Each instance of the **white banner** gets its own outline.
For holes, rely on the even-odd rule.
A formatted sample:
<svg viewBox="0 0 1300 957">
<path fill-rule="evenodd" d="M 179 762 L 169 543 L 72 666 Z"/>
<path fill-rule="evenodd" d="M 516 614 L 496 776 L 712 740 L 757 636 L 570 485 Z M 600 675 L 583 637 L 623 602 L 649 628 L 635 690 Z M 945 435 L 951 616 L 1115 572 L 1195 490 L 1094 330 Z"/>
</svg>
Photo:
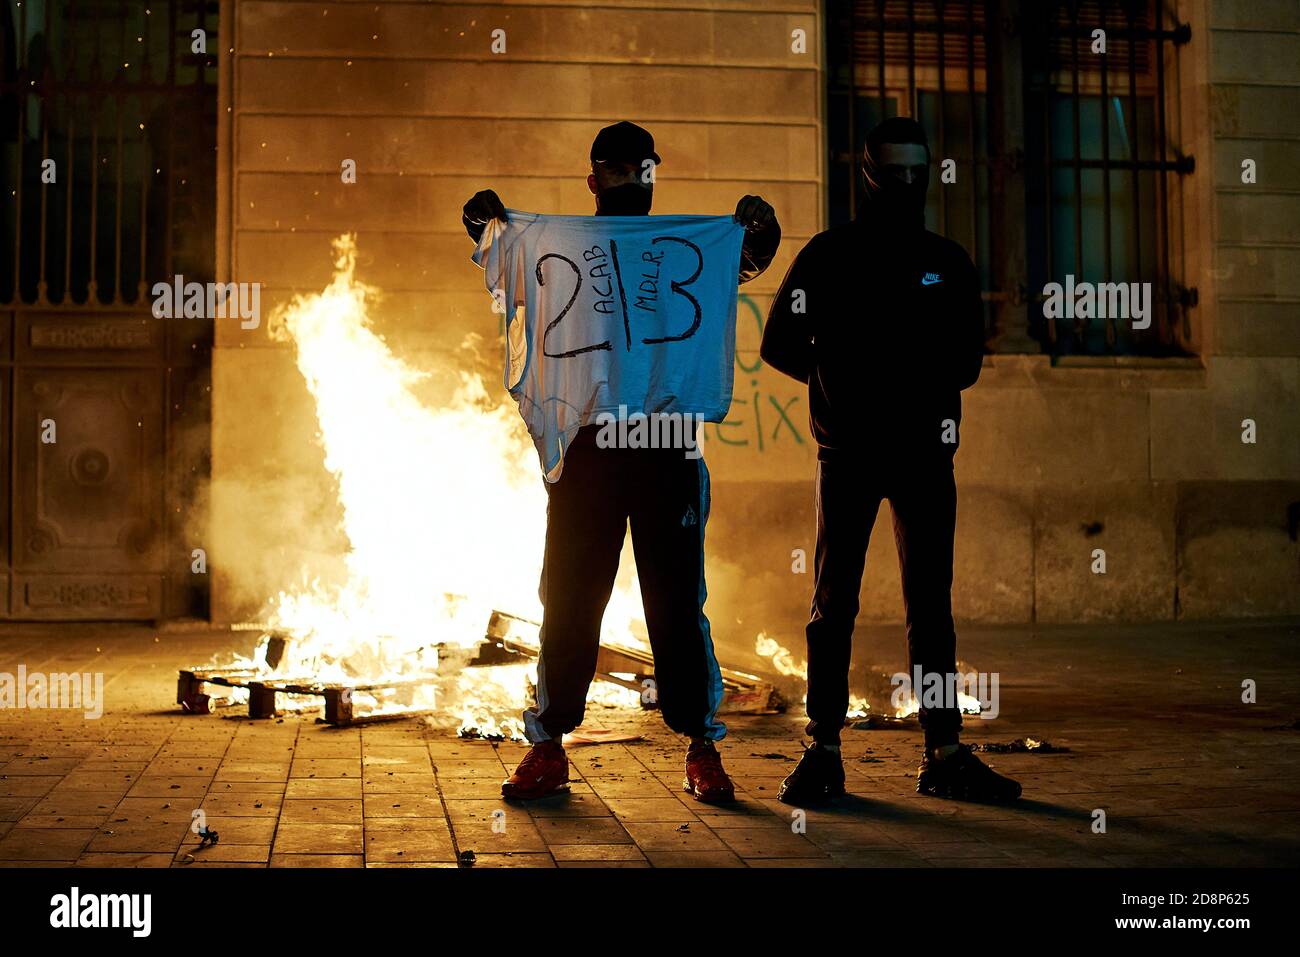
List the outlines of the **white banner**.
<svg viewBox="0 0 1300 957">
<path fill-rule="evenodd" d="M 719 423 L 726 416 L 732 397 L 738 274 L 744 228 L 731 216 L 548 216 L 507 209 L 508 222 L 489 221 L 473 258 L 485 271 L 485 284 L 506 316 L 506 383 L 536 444 L 547 481 L 558 481 L 565 449 L 579 427 L 594 423 L 598 415 L 671 413 Z"/>
</svg>

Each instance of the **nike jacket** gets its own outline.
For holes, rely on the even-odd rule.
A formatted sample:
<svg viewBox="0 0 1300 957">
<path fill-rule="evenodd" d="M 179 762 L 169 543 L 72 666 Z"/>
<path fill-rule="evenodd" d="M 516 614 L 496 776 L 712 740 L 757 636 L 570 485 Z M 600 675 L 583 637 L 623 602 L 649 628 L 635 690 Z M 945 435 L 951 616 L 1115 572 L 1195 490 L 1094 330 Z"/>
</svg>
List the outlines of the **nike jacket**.
<svg viewBox="0 0 1300 957">
<path fill-rule="evenodd" d="M 773 300 L 763 334 L 760 356 L 770 366 L 808 385 L 811 430 L 823 461 L 838 457 L 886 461 L 903 455 L 913 460 L 950 460 L 958 445 L 961 410 L 960 392 L 976 382 L 982 366 L 984 327 L 977 272 L 962 246 L 927 230 L 872 230 L 862 216 L 848 224 L 819 233 L 798 253 Z"/>
</svg>

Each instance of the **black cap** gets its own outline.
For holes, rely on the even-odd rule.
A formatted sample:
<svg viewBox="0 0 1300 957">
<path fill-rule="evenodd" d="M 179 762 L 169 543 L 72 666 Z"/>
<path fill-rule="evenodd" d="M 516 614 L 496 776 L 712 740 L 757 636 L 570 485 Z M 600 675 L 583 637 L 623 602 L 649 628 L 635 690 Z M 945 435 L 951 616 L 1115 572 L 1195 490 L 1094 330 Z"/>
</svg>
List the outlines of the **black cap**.
<svg viewBox="0 0 1300 957">
<path fill-rule="evenodd" d="M 623 162 L 639 164 L 647 158 L 658 164 L 662 161 L 654 149 L 653 136 L 645 129 L 625 120 L 601 129 L 592 144 L 590 157 L 592 162 Z"/>
</svg>

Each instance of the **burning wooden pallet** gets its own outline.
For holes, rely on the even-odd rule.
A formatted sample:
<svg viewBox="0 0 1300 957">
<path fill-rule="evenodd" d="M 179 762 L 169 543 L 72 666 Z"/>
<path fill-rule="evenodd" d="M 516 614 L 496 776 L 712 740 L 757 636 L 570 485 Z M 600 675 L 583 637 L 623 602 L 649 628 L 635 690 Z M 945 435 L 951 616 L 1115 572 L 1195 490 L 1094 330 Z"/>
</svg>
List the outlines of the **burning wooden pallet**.
<svg viewBox="0 0 1300 957">
<path fill-rule="evenodd" d="M 326 724 L 341 726 L 408 717 L 429 712 L 415 709 L 369 715 L 355 715 L 353 707 L 353 695 L 420 687 L 432 681 L 432 676 L 417 676 L 389 681 L 349 683 L 327 683 L 316 681 L 309 677 L 291 678 L 266 676 L 266 670 L 231 668 L 192 668 L 179 670 L 176 702 L 188 710 L 197 702 L 206 703 L 204 684 L 248 690 L 248 717 L 257 719 L 274 717 L 278 712 L 278 694 L 287 694 L 318 697 L 323 699 Z M 288 635 L 271 632 L 265 657 L 267 668 L 274 670 L 280 663 L 293 639 Z"/>
<path fill-rule="evenodd" d="M 653 704 L 652 697 L 644 693 L 654 680 L 654 661 L 650 651 L 618 645 L 601 643 L 598 654 L 596 677 L 642 693 L 642 704 Z M 785 712 L 787 705 L 781 693 L 772 685 L 756 676 L 721 667 L 724 690 L 724 698 L 718 713 L 771 714 Z M 488 623 L 487 642 L 503 651 L 533 658 L 538 656 L 540 648 L 539 623 L 494 610 Z"/>
<path fill-rule="evenodd" d="M 408 717 L 430 712 L 423 710 L 408 710 L 356 716 L 353 709 L 354 695 L 426 686 L 437 679 L 432 674 L 389 681 L 353 683 L 323 683 L 308 677 L 291 678 L 269 677 L 263 669 L 197 667 L 179 670 L 176 702 L 187 710 L 207 701 L 203 685 L 247 689 L 249 718 L 268 718 L 277 715 L 277 695 L 286 694 L 321 697 L 324 701 L 325 723 L 340 726 Z M 537 658 L 540 648 L 538 623 L 499 611 L 492 612 L 484 639 L 469 666 L 489 666 L 516 663 Z M 596 678 L 640 692 L 643 706 L 654 706 L 654 696 L 644 692 L 653 687 L 654 665 L 650 652 L 628 647 L 602 644 L 598 656 Z M 724 699 L 719 713 L 775 714 L 784 711 L 787 705 L 777 688 L 755 676 L 722 668 Z M 274 670 L 283 659 L 292 637 L 274 633 L 269 636 L 266 657 L 267 668 Z"/>
<path fill-rule="evenodd" d="M 259 676 L 262 671 L 182 669 L 178 676 L 177 703 L 184 706 L 199 699 L 205 684 L 245 689 L 249 692 L 248 713 L 249 718 L 271 718 L 278 713 L 277 695 L 284 694 L 321 697 L 324 704 L 324 720 L 331 725 L 341 726 L 401 718 L 428 712 L 419 710 L 408 710 L 356 716 L 353 710 L 353 695 L 428 685 L 431 678 L 421 677 L 382 682 L 347 684 L 313 682 L 309 679 L 275 679 Z"/>
</svg>

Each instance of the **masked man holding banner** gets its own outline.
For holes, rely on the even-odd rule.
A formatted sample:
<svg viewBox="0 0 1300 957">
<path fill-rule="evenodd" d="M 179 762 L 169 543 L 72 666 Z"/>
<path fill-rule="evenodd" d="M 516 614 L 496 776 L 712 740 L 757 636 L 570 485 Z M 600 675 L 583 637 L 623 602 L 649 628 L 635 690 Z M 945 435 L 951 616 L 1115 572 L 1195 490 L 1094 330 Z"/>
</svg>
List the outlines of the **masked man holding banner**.
<svg viewBox="0 0 1300 957">
<path fill-rule="evenodd" d="M 960 392 L 976 382 L 982 365 L 984 326 L 977 272 L 961 246 L 925 229 L 924 218 L 930 156 L 923 129 L 913 120 L 896 116 L 868 133 L 863 161 L 864 200 L 853 222 L 816 235 L 797 256 L 772 303 L 761 346 L 761 359 L 809 386 L 811 428 L 818 445 L 814 598 L 807 630 L 808 689 L 806 707 L 813 744 L 779 790 L 779 799 L 794 806 L 818 803 L 842 795 L 846 781 L 838 747 L 849 703 L 848 677 L 853 633 L 869 537 L 883 498 L 890 502 L 901 573 L 911 674 L 944 692 L 936 697 L 915 686 L 926 749 L 918 772 L 917 791 L 930 795 L 988 801 L 1012 800 L 1021 794 L 1017 783 L 995 773 L 958 742 L 962 723 L 956 697 L 956 639 L 950 604 L 956 503 L 953 463 L 961 414 Z"/>
<path fill-rule="evenodd" d="M 668 727 L 690 738 L 683 786 L 699 801 L 730 801 L 735 792 L 714 745 L 727 731 L 716 715 L 724 691 L 706 616 L 702 541 L 709 508 L 709 478 L 698 443 L 700 422 L 723 420 L 731 402 L 738 283 L 754 278 L 771 263 L 781 236 L 772 207 L 756 196 L 742 197 L 733 216 L 649 216 L 658 157 L 650 132 L 626 121 L 601 130 L 593 143 L 588 187 L 595 196 L 597 217 L 544 216 L 507 209 L 490 189 L 474 195 L 462 213 L 488 288 L 506 314 L 506 384 L 538 449 L 548 496 L 547 532 L 540 590 L 544 607 L 536 705 L 523 713 L 531 749 L 501 789 L 506 798 L 532 800 L 568 787 L 568 761 L 561 739 L 583 719 L 588 688 L 595 674 L 602 617 L 612 590 L 629 522 L 655 670 L 654 695 Z"/>
</svg>

